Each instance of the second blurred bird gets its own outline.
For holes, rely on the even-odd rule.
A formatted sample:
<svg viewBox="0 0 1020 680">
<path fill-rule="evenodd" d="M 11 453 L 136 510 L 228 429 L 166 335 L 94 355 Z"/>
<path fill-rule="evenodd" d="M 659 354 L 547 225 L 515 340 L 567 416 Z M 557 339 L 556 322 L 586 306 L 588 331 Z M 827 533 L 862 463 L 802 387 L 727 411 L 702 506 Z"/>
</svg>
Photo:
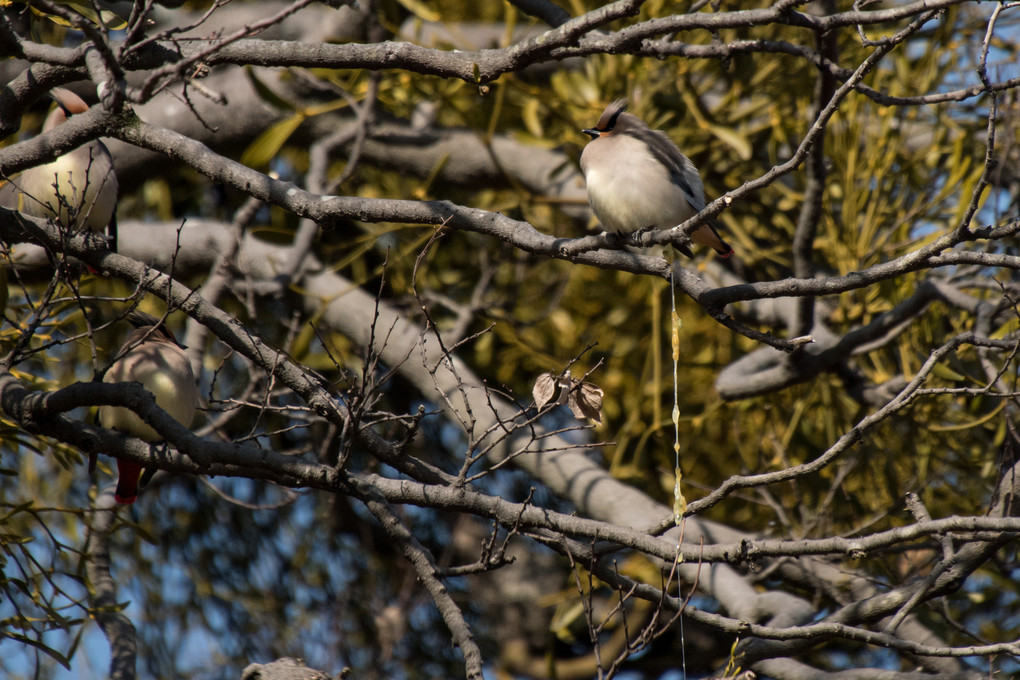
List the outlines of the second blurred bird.
<svg viewBox="0 0 1020 680">
<path fill-rule="evenodd" d="M 663 230 L 678 226 L 702 210 L 706 206 L 702 181 L 694 165 L 664 132 L 652 129 L 636 116 L 625 112 L 627 101 L 622 99 L 614 102 L 605 109 L 596 126 L 582 131 L 592 138 L 582 152 L 580 163 L 586 182 L 590 206 L 605 229 L 618 234 L 629 234 L 651 228 Z M 733 251 L 711 224 L 703 224 L 690 235 L 694 243 L 711 247 L 722 257 L 729 257 Z M 677 245 L 676 249 L 689 257 L 694 256 L 688 247 Z"/>
<path fill-rule="evenodd" d="M 190 425 L 199 404 L 199 394 L 194 373 L 184 350 L 171 331 L 153 317 L 139 312 L 132 312 L 127 318 L 135 327 L 118 353 L 123 355 L 114 363 L 104 377 L 104 383 L 138 382 L 155 397 L 156 404 L 186 428 Z M 149 442 L 160 441 L 160 435 L 131 410 L 122 407 L 102 406 L 99 411 L 100 424 L 104 427 L 117 430 Z M 118 503 L 129 504 L 136 500 L 142 467 L 135 462 L 117 459 L 119 477 L 115 498 Z"/>
<path fill-rule="evenodd" d="M 64 229 L 74 232 L 86 229 L 99 234 L 108 233 L 111 250 L 116 250 L 116 210 L 118 191 L 118 182 L 114 170 L 112 157 L 107 147 L 99 140 L 94 140 L 58 158 L 50 163 L 26 170 L 14 182 L 20 190 L 18 209 L 35 217 L 55 219 Z M 50 92 L 57 105 L 45 119 L 43 132 L 47 132 L 66 122 L 70 116 L 86 112 L 89 108 L 82 99 L 72 92 L 62 88 L 55 88 Z"/>
</svg>

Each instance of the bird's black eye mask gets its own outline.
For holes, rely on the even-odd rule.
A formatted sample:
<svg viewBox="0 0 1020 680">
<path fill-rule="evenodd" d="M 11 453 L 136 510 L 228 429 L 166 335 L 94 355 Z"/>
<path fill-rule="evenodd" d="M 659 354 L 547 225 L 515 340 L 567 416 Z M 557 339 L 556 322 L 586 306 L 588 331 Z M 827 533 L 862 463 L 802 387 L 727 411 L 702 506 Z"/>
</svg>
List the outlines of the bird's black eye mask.
<svg viewBox="0 0 1020 680">
<path fill-rule="evenodd" d="M 626 110 L 626 100 L 618 100 L 612 104 L 605 110 L 594 128 L 583 129 L 582 132 L 588 135 L 593 139 L 605 134 L 611 133 L 614 129 L 620 114 Z"/>
<path fill-rule="evenodd" d="M 607 122 L 604 130 L 599 131 L 606 132 L 612 131 L 615 127 L 618 117 L 626 110 L 622 107 L 615 111 Z"/>
</svg>

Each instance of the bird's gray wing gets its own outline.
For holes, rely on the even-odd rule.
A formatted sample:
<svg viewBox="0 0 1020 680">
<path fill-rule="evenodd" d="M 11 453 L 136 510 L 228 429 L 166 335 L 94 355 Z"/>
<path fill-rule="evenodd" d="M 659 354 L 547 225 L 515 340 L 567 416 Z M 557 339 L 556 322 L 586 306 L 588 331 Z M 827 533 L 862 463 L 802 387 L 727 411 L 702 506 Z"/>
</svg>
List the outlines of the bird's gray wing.
<svg viewBox="0 0 1020 680">
<path fill-rule="evenodd" d="M 669 171 L 672 182 L 682 190 L 694 210 L 698 212 L 704 209 L 705 205 L 704 191 L 697 170 L 691 161 L 683 155 L 672 140 L 664 133 L 658 130 L 645 128 L 641 129 L 627 130 L 624 134 L 631 136 L 643 142 L 655 159 Z"/>
</svg>

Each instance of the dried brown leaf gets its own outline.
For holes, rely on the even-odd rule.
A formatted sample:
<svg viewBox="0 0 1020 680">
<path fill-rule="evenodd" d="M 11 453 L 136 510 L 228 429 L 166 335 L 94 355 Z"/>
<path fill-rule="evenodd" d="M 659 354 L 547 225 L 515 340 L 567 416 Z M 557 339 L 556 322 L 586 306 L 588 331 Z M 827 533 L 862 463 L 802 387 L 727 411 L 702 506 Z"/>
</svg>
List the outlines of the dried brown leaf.
<svg viewBox="0 0 1020 680">
<path fill-rule="evenodd" d="M 598 423 L 602 423 L 601 412 L 604 394 L 603 390 L 593 383 L 582 382 L 579 386 L 572 390 L 567 403 L 575 417 L 579 419 L 588 418 Z"/>
<path fill-rule="evenodd" d="M 540 375 L 535 382 L 533 389 L 533 396 L 536 408 L 539 410 L 552 399 L 556 391 L 557 382 L 555 377 L 550 373 L 547 372 Z"/>
</svg>

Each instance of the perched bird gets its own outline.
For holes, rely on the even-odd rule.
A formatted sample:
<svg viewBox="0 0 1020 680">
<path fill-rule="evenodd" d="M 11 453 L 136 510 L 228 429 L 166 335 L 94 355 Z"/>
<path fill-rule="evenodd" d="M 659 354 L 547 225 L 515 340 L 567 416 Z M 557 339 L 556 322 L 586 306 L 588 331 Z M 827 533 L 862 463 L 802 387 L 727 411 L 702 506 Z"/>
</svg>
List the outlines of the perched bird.
<svg viewBox="0 0 1020 680">
<path fill-rule="evenodd" d="M 138 382 L 155 397 L 156 403 L 179 423 L 189 427 L 199 403 L 199 395 L 195 377 L 183 347 L 177 341 L 172 332 L 152 316 L 134 311 L 127 319 L 136 327 L 129 335 L 119 353 L 120 357 L 104 376 L 103 383 Z M 161 436 L 132 411 L 124 407 L 102 406 L 98 412 L 101 426 L 120 431 L 150 442 L 159 441 Z M 141 466 L 134 462 L 117 459 L 119 478 L 114 498 L 118 503 L 129 504 L 136 500 Z"/>
<path fill-rule="evenodd" d="M 46 164 L 24 171 L 16 182 L 20 191 L 18 209 L 35 217 L 55 219 L 65 230 L 76 232 L 86 228 L 95 233 L 108 233 L 111 248 L 116 251 L 116 211 L 118 184 L 110 152 L 100 140 L 94 140 Z M 68 89 L 54 88 L 50 94 L 58 105 L 48 114 L 42 132 L 49 131 L 67 121 L 69 116 L 85 112 L 89 108 L 82 99 Z"/>
<path fill-rule="evenodd" d="M 606 107 L 595 128 L 581 130 L 592 138 L 582 152 L 580 163 L 586 182 L 589 205 L 606 230 L 620 234 L 627 234 L 651 228 L 670 229 L 681 224 L 705 208 L 703 184 L 697 169 L 665 133 L 652 129 L 636 116 L 625 112 L 627 101 L 620 99 Z M 691 234 L 692 242 L 712 247 L 721 257 L 729 257 L 734 251 L 719 235 L 711 224 L 703 224 Z M 684 246 L 675 246 L 679 251 L 691 258 L 692 252 Z"/>
</svg>

